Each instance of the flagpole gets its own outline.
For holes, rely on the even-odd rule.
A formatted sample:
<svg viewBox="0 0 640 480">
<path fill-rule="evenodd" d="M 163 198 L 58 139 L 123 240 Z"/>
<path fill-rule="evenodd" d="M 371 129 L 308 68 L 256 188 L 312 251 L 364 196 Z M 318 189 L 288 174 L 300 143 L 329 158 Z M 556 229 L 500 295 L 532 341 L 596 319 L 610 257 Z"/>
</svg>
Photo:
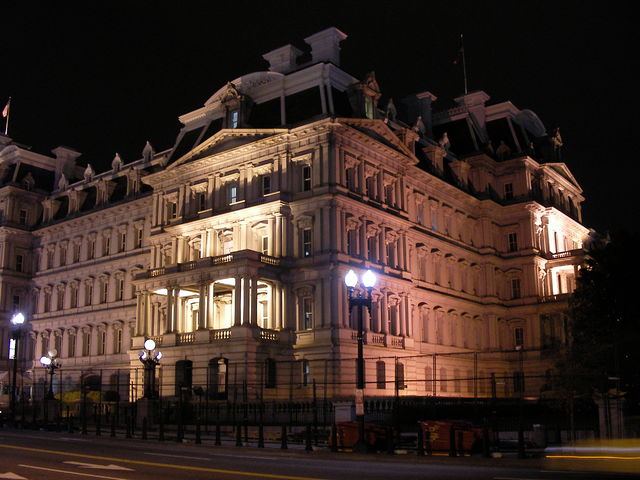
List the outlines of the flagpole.
<svg viewBox="0 0 640 480">
<path fill-rule="evenodd" d="M 7 104 L 7 106 L 5 106 L 6 114 L 6 119 L 4 135 L 7 136 L 8 134 L 8 128 L 10 116 L 10 109 L 11 97 L 9 97 Z"/>
<path fill-rule="evenodd" d="M 466 60 L 464 48 L 464 42 L 463 35 L 461 32 L 460 37 L 461 48 L 462 58 L 463 73 L 464 79 L 464 95 L 468 94 L 468 84 L 467 77 L 466 64 Z"/>
</svg>

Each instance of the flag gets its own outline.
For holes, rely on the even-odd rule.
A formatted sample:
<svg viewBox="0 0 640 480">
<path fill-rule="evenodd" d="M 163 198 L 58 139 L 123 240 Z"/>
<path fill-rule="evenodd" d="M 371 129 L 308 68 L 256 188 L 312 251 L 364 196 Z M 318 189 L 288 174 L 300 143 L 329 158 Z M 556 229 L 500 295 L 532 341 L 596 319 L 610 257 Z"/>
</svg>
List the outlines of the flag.
<svg viewBox="0 0 640 480">
<path fill-rule="evenodd" d="M 462 60 L 464 56 L 464 49 L 463 34 L 460 34 L 460 45 L 457 54 L 452 63 L 457 66 Z"/>
<path fill-rule="evenodd" d="M 9 96 L 9 99 L 2 112 L 2 117 L 4 118 L 8 117 L 10 109 L 11 98 Z"/>
</svg>

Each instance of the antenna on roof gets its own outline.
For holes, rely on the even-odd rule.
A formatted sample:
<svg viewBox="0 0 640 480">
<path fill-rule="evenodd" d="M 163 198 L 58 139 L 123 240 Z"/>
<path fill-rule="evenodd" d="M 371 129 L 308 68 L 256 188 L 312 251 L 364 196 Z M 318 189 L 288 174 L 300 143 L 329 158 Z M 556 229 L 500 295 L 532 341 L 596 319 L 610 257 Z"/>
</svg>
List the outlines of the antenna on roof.
<svg viewBox="0 0 640 480">
<path fill-rule="evenodd" d="M 464 48 L 464 38 L 462 32 L 460 35 L 460 44 L 457 55 L 453 62 L 456 66 L 457 64 L 461 63 L 463 68 L 464 86 L 464 95 L 468 94 L 468 84 L 466 66 L 466 60 Z"/>
</svg>

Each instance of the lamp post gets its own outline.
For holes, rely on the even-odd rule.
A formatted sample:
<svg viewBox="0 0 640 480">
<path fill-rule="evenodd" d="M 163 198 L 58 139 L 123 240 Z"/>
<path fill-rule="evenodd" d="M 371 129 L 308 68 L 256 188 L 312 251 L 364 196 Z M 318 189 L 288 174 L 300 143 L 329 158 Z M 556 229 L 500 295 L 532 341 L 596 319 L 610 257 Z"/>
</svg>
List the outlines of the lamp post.
<svg viewBox="0 0 640 480">
<path fill-rule="evenodd" d="M 40 362 L 47 370 L 50 378 L 48 392 L 45 397 L 46 400 L 54 400 L 53 385 L 55 372 L 61 365 L 57 358 L 57 350 L 53 350 L 49 351 L 47 356 L 43 356 L 40 358 Z"/>
<path fill-rule="evenodd" d="M 16 414 L 15 405 L 17 393 L 17 367 L 19 359 L 19 344 L 23 334 L 23 330 L 25 322 L 25 316 L 20 312 L 14 314 L 10 321 L 12 325 L 11 333 L 11 337 L 13 345 L 13 378 L 11 387 L 10 408 L 12 420 L 15 422 L 15 418 Z"/>
<path fill-rule="evenodd" d="M 139 358 L 144 367 L 144 393 L 143 397 L 148 399 L 155 398 L 156 395 L 155 390 L 155 369 L 162 357 L 162 352 L 158 350 L 155 350 L 156 344 L 153 339 L 147 339 L 144 344 L 144 350 L 139 353 Z"/>
<path fill-rule="evenodd" d="M 363 307 L 367 308 L 371 314 L 372 292 L 373 288 L 376 282 L 376 276 L 371 270 L 367 270 L 363 275 L 361 281 L 367 292 L 367 295 L 363 297 L 361 293 L 353 294 L 358 281 L 358 277 L 353 270 L 349 270 L 344 279 L 348 291 L 349 307 L 350 315 L 354 307 L 359 307 L 357 336 L 356 390 L 356 415 L 358 418 L 358 440 L 353 448 L 353 452 L 364 453 L 368 450 L 365 440 L 364 392 L 364 368 L 363 345 Z"/>
</svg>

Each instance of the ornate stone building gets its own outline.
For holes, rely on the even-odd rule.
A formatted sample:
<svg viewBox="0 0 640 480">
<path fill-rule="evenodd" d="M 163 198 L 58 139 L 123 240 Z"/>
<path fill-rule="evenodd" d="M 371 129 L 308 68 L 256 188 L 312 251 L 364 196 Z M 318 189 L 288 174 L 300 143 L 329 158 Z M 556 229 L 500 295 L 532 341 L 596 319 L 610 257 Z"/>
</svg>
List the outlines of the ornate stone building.
<svg viewBox="0 0 640 480">
<path fill-rule="evenodd" d="M 560 157 L 561 136 L 548 134 L 537 116 L 508 102 L 488 104 L 489 96 L 480 90 L 455 98 L 456 107 L 435 111 L 436 96 L 426 91 L 395 102 L 384 96 L 372 72 L 362 81 L 340 69 L 339 45 L 347 36 L 333 27 L 306 38 L 311 59 L 300 64 L 303 52 L 290 44 L 265 54 L 270 70 L 243 75 L 222 87 L 198 109 L 180 117 L 182 128 L 172 149 L 156 153 L 147 142 L 140 159 L 126 163 L 117 154 L 109 171 L 99 173 L 76 166 L 77 152 L 60 146 L 51 157 L 35 154 L 0 135 L 0 323 L 0 370 L 6 370 L 10 316 L 18 310 L 26 313 L 32 330 L 29 360 L 56 348 L 69 389 L 77 377 L 101 373 L 102 389 L 129 384 L 131 397 L 138 396 L 138 354 L 146 337 L 154 338 L 163 353 L 161 394 L 174 396 L 176 386 L 201 387 L 216 399 L 239 387 L 248 396 L 295 398 L 309 396 L 314 383 L 329 397 L 350 397 L 355 390 L 356 310 L 350 315 L 343 279 L 346 271 L 371 269 L 378 274 L 371 312 L 365 319 L 366 395 L 485 396 L 544 391 L 552 352 L 567 339 L 563 311 L 574 283 L 586 229 L 581 223 L 582 190 Z"/>
</svg>

